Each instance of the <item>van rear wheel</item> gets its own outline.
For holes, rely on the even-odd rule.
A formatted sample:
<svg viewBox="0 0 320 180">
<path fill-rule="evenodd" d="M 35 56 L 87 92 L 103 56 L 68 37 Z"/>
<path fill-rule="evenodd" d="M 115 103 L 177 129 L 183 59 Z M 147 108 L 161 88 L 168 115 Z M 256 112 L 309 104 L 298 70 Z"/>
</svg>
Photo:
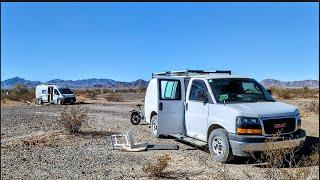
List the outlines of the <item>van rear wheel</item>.
<svg viewBox="0 0 320 180">
<path fill-rule="evenodd" d="M 42 105 L 43 104 L 42 99 L 38 99 L 37 101 L 38 105 Z"/>
<path fill-rule="evenodd" d="M 229 162 L 233 160 L 233 155 L 231 147 L 229 143 L 229 141 L 226 130 L 222 128 L 219 128 L 212 131 L 211 132 L 209 136 L 208 143 L 209 141 L 209 148 L 210 154 L 211 154 L 214 161 L 219 162 Z"/>
<path fill-rule="evenodd" d="M 157 115 L 153 115 L 151 119 L 151 131 L 152 129 L 151 133 L 153 137 L 159 138 L 158 131 L 158 119 Z"/>
</svg>

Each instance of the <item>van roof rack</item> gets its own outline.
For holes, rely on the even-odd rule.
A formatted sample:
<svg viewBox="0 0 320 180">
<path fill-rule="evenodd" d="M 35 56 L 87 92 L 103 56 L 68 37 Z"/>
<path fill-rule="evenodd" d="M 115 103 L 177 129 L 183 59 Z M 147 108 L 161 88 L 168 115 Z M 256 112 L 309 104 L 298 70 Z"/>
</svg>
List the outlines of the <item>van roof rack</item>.
<svg viewBox="0 0 320 180">
<path fill-rule="evenodd" d="M 197 70 L 184 70 L 180 71 L 169 71 L 157 73 L 152 73 L 152 78 L 156 77 L 157 76 L 183 76 L 188 77 L 194 75 L 206 75 L 218 73 L 227 74 L 231 75 L 231 70 L 219 70 L 213 71 Z"/>
</svg>

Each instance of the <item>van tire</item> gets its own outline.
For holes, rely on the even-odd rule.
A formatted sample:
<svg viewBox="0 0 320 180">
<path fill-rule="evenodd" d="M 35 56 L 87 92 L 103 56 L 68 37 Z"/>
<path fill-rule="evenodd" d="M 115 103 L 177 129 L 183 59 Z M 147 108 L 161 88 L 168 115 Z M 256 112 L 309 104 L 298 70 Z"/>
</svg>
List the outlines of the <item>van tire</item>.
<svg viewBox="0 0 320 180">
<path fill-rule="evenodd" d="M 37 103 L 38 105 L 42 105 L 43 104 L 42 99 L 37 99 Z"/>
<path fill-rule="evenodd" d="M 209 136 L 208 143 L 209 141 L 209 150 L 213 160 L 217 162 L 223 162 L 223 163 L 232 161 L 234 157 L 232 151 L 229 141 L 228 137 L 227 132 L 225 129 L 221 128 L 217 128 L 212 131 L 211 132 Z"/>
<path fill-rule="evenodd" d="M 62 103 L 61 99 L 58 99 L 57 102 L 58 105 L 62 105 Z"/>
<path fill-rule="evenodd" d="M 158 123 L 158 119 L 157 115 L 153 115 L 151 118 L 151 133 L 153 137 L 159 138 L 159 134 L 157 133 Z"/>
</svg>

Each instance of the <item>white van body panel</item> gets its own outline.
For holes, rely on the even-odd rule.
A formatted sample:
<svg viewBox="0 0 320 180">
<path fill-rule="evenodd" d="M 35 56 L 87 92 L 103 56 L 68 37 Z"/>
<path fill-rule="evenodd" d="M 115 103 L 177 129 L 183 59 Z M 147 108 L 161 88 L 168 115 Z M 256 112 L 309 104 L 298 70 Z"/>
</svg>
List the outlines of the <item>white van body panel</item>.
<svg viewBox="0 0 320 180">
<path fill-rule="evenodd" d="M 209 107 L 209 103 L 206 103 L 194 101 L 189 99 L 190 97 L 190 93 L 192 85 L 195 80 L 198 80 L 205 83 L 206 85 L 206 80 L 204 79 L 198 78 L 194 78 L 189 82 L 187 90 L 186 101 L 187 107 L 185 111 L 185 120 L 186 132 L 187 136 L 198 139 L 204 141 L 206 141 L 206 132 L 208 128 Z"/>
<path fill-rule="evenodd" d="M 227 106 L 232 109 L 241 112 L 242 117 L 243 116 L 255 117 L 266 118 L 270 117 L 289 116 L 295 116 L 298 110 L 297 108 L 291 105 L 280 102 L 257 102 L 255 103 L 246 103 L 232 104 L 228 104 Z"/>
<path fill-rule="evenodd" d="M 229 132 L 231 133 L 235 133 L 235 123 L 236 117 L 241 115 L 242 114 L 238 111 L 232 108 L 231 108 L 226 104 L 227 105 L 221 104 L 211 104 L 210 103 L 209 108 L 208 127 L 207 132 L 209 128 L 212 124 L 218 125 L 224 128 Z M 208 136 L 208 134 L 205 135 Z"/>
<path fill-rule="evenodd" d="M 145 118 L 146 122 L 150 124 L 151 122 L 151 116 L 152 112 L 156 112 L 154 113 L 158 114 L 158 89 L 157 79 L 153 78 L 155 79 L 151 79 L 148 85 L 145 97 L 145 101 L 144 110 Z"/>
</svg>

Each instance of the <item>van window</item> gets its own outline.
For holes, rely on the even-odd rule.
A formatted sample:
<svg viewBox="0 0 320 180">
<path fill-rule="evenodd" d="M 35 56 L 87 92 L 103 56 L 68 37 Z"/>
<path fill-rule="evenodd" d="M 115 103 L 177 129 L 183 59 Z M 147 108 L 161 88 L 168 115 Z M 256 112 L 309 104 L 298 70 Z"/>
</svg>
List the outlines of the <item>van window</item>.
<svg viewBox="0 0 320 180">
<path fill-rule="evenodd" d="M 42 94 L 47 94 L 47 90 L 42 90 Z"/>
<path fill-rule="evenodd" d="M 54 89 L 54 93 L 55 95 L 59 95 L 59 91 L 58 93 L 57 89 Z"/>
<path fill-rule="evenodd" d="M 195 95 L 200 91 L 204 91 L 207 94 L 209 94 L 206 86 L 205 82 L 201 80 L 194 80 L 193 82 L 192 80 L 192 84 L 189 97 L 189 100 L 200 101 L 202 102 L 203 100 L 201 99 L 197 99 L 199 98 Z"/>
<path fill-rule="evenodd" d="M 163 100 L 180 100 L 181 98 L 181 90 L 180 81 L 178 80 L 160 80 L 160 90 L 161 94 L 160 98 Z"/>
</svg>

